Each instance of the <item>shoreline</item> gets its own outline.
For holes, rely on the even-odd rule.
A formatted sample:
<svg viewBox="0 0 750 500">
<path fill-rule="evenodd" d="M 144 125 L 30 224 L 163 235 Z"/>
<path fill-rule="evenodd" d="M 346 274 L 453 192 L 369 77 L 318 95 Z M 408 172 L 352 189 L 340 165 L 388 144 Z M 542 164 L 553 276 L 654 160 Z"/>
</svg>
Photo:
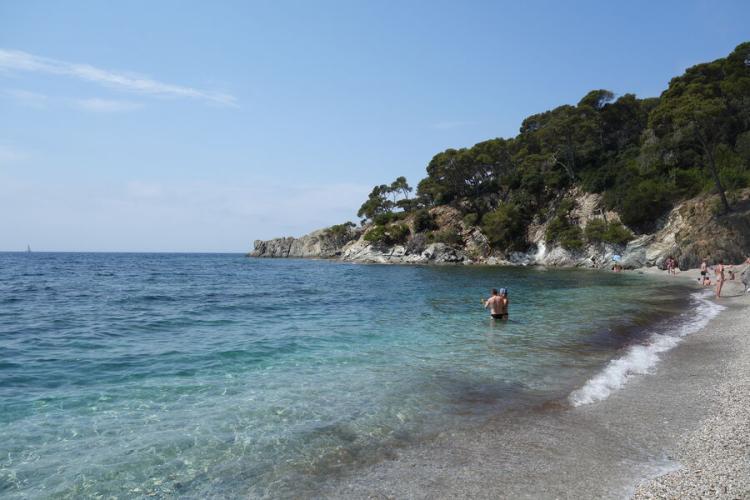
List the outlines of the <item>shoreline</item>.
<svg viewBox="0 0 750 500">
<path fill-rule="evenodd" d="M 291 260 L 308 261 L 317 261 L 356 265 L 376 265 L 414 267 L 479 267 L 521 269 L 526 268 L 544 270 L 548 269 L 559 270 L 574 270 L 611 273 L 616 274 L 611 269 L 612 261 L 603 266 L 567 265 L 550 265 L 535 262 L 525 263 L 514 263 L 506 261 L 490 262 L 467 261 L 461 262 L 434 262 L 378 261 L 343 259 L 339 257 L 323 257 L 319 256 L 297 257 L 265 257 L 255 256 L 245 253 L 243 258 L 261 261 Z M 662 276 L 668 279 L 689 280 L 693 283 L 697 282 L 700 272 L 699 268 L 692 268 L 684 270 L 677 269 L 677 274 L 671 277 L 666 275 L 667 271 L 656 265 L 628 268 L 623 268 L 619 273 L 626 274 L 641 274 L 655 277 Z M 741 273 L 750 266 L 744 262 L 737 264 L 726 263 L 725 267 L 735 269 L 736 275 L 734 282 L 741 283 Z M 714 276 L 712 266 L 708 272 L 712 279 L 711 289 L 715 286 Z"/>
<path fill-rule="evenodd" d="M 750 339 L 742 335 L 749 330 L 746 317 L 750 296 L 740 295 L 738 286 L 729 282 L 724 291 L 735 296 L 719 299 L 727 309 L 662 355 L 660 362 L 645 375 L 637 374 L 605 399 L 577 406 L 548 405 L 524 415 L 501 415 L 477 429 L 442 433 L 434 441 L 396 452 L 393 458 L 322 483 L 319 496 L 338 498 L 536 498 L 542 497 L 601 498 L 670 498 L 702 492 L 714 496 L 726 485 L 729 497 L 736 498 L 750 493 L 742 477 L 749 478 L 747 461 L 735 454 L 723 461 L 722 471 L 743 469 L 745 475 L 728 484 L 719 473 L 704 465 L 711 455 L 705 450 L 715 450 L 712 429 L 739 428 L 743 432 L 728 434 L 736 445 L 732 450 L 748 452 L 748 422 L 750 399 L 747 389 L 734 383 L 744 366 L 746 374 L 750 357 Z M 676 275 L 680 281 L 691 279 L 698 290 L 696 269 Z M 734 398 L 727 408 L 727 394 Z M 699 475 L 690 473 L 700 467 Z M 653 269 L 644 273 L 664 272 Z"/>
<path fill-rule="evenodd" d="M 700 388 L 700 398 L 711 402 L 708 414 L 693 431 L 679 436 L 674 445 L 674 459 L 679 465 L 673 470 L 642 482 L 636 487 L 633 498 L 639 500 L 662 498 L 725 498 L 730 499 L 750 497 L 750 339 L 748 335 L 750 328 L 746 319 L 750 300 L 747 296 L 733 297 L 728 306 L 729 311 L 718 318 L 711 334 L 714 342 L 729 343 L 736 351 L 725 357 L 726 363 L 717 369 L 714 384 Z"/>
</svg>

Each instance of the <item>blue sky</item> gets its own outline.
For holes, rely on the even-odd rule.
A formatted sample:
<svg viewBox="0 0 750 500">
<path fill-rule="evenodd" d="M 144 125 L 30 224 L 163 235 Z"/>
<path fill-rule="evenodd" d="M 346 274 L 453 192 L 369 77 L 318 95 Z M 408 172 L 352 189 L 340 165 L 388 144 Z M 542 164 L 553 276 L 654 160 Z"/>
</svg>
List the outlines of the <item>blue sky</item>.
<svg viewBox="0 0 750 500">
<path fill-rule="evenodd" d="M 446 148 L 467 146 L 492 137 L 515 135 L 524 116 L 580 99 L 589 89 L 606 88 L 618 94 L 633 92 L 642 97 L 659 95 L 671 78 L 693 64 L 721 57 L 750 37 L 750 3 L 743 1 L 582 2 L 378 1 L 170 2 L 0 1 L 0 251 L 21 249 L 87 251 L 247 251 L 253 239 L 297 234 L 357 217 L 355 212 L 373 185 L 404 175 L 416 185 L 432 155 Z"/>
</svg>

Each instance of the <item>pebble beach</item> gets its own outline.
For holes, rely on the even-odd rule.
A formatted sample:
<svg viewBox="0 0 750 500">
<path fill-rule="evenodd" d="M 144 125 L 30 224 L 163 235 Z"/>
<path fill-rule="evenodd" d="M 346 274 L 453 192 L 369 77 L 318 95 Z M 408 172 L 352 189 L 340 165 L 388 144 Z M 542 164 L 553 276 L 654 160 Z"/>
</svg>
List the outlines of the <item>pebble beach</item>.
<svg viewBox="0 0 750 500">
<path fill-rule="evenodd" d="M 725 289 L 727 296 L 718 300 L 729 307 L 704 330 L 697 335 L 707 336 L 714 342 L 733 347 L 734 352 L 716 373 L 715 384 L 701 388 L 698 401 L 712 401 L 708 416 L 701 421 L 697 430 L 679 437 L 675 442 L 673 457 L 678 464 L 676 470 L 642 483 L 637 488 L 632 498 L 639 500 L 654 499 L 701 498 L 714 498 L 731 499 L 750 498 L 750 325 L 748 321 L 748 308 L 750 304 L 750 295 L 740 295 L 742 291 L 737 283 L 729 281 Z M 695 271 L 689 271 L 682 276 L 694 279 Z"/>
</svg>

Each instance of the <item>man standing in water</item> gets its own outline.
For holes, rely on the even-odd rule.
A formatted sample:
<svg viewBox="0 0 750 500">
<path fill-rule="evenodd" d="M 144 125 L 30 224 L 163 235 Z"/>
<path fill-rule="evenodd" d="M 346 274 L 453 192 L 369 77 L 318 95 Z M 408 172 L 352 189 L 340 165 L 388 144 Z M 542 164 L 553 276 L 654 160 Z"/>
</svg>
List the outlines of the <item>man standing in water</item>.
<svg viewBox="0 0 750 500">
<path fill-rule="evenodd" d="M 483 301 L 485 309 L 489 307 L 491 316 L 494 319 L 508 319 L 508 306 L 509 302 L 507 296 L 507 290 L 503 287 L 498 294 L 498 289 L 492 289 L 492 294 L 490 298 L 485 301 Z"/>
</svg>

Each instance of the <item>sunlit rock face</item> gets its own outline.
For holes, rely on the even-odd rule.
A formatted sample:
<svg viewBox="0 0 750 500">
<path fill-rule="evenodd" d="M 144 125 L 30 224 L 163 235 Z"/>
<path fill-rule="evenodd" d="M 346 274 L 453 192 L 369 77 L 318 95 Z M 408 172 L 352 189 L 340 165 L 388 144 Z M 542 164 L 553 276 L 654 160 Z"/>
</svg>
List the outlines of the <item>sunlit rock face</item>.
<svg viewBox="0 0 750 500">
<path fill-rule="evenodd" d="M 481 227 L 464 223 L 460 210 L 446 205 L 429 209 L 437 227 L 432 234 L 414 232 L 414 217 L 408 216 L 399 221 L 410 229 L 406 241 L 390 245 L 368 241 L 366 236 L 375 226 L 350 227 L 346 231 L 333 234 L 330 229 L 322 229 L 298 238 L 287 237 L 268 240 L 256 240 L 250 256 L 277 258 L 333 258 L 356 262 L 420 264 L 472 264 L 604 268 L 611 267 L 616 257 L 626 269 L 655 266 L 662 267 L 667 257 L 673 255 L 682 269 L 698 267 L 704 257 L 712 261 L 740 262 L 750 255 L 750 188 L 740 193 L 730 214 L 716 215 L 714 196 L 701 196 L 681 203 L 655 224 L 657 229 L 653 233 L 636 235 L 627 245 L 600 243 L 587 243 L 577 250 L 570 250 L 544 240 L 550 220 L 535 221 L 527 227 L 526 238 L 529 248 L 525 251 L 504 251 L 492 248 Z M 618 213 L 604 210 L 601 196 L 572 189 L 565 196 L 576 201 L 569 218 L 583 230 L 592 220 L 600 219 L 609 222 L 621 222 Z M 448 243 L 434 240 L 433 234 L 447 231 L 454 235 L 454 241 Z"/>
</svg>

